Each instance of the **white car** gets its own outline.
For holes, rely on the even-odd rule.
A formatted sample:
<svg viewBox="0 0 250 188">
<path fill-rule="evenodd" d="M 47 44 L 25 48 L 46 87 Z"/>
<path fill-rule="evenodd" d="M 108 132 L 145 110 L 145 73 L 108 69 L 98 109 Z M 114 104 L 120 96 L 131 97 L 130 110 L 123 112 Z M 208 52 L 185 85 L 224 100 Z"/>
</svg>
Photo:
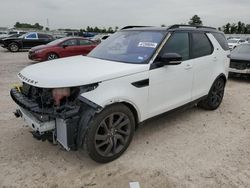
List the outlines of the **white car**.
<svg viewBox="0 0 250 188">
<path fill-rule="evenodd" d="M 213 28 L 205 27 L 198 27 L 175 25 L 168 28 L 142 27 L 132 27 L 118 31 L 98 46 L 87 56 L 79 56 L 60 59 L 28 66 L 17 75 L 23 83 L 22 86 L 13 88 L 10 92 L 11 96 L 18 106 L 16 113 L 17 117 L 21 116 L 33 131 L 33 136 L 39 139 L 48 140 L 59 143 L 67 150 L 76 150 L 84 147 L 92 159 L 98 162 L 108 162 L 117 158 L 126 150 L 132 139 L 136 127 L 142 122 L 163 113 L 168 112 L 180 107 L 197 105 L 208 110 L 216 110 L 222 102 L 226 81 L 228 76 L 229 58 L 230 52 L 224 34 Z"/>
<path fill-rule="evenodd" d="M 241 44 L 248 43 L 247 41 L 243 39 L 233 38 L 234 39 L 229 39 L 228 41 L 229 49 L 232 50 L 236 47 Z"/>
</svg>

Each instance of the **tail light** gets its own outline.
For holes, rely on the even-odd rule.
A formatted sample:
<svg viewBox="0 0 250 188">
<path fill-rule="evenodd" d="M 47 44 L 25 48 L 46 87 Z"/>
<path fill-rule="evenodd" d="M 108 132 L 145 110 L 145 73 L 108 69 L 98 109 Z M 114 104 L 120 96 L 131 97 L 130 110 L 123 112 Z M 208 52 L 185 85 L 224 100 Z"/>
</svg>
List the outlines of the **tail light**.
<svg viewBox="0 0 250 188">
<path fill-rule="evenodd" d="M 69 97 L 70 95 L 70 88 L 57 88 L 52 90 L 52 95 L 55 102 L 55 105 L 58 105 L 56 106 L 60 105 L 60 100 L 64 98 L 65 97 Z"/>
</svg>

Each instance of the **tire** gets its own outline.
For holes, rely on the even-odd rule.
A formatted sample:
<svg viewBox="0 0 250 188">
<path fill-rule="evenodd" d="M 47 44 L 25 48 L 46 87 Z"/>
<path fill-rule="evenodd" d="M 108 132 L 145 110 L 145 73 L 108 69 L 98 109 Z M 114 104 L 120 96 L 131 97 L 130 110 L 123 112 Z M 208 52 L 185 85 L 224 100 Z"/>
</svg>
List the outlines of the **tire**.
<svg viewBox="0 0 250 188">
<path fill-rule="evenodd" d="M 85 136 L 84 144 L 86 147 L 89 156 L 95 161 L 101 163 L 106 163 L 114 160 L 121 156 L 123 152 L 127 149 L 133 137 L 135 128 L 135 120 L 133 114 L 128 107 L 122 104 L 115 104 L 108 107 L 98 114 L 93 117 L 88 126 L 88 130 Z"/>
<path fill-rule="evenodd" d="M 213 110 L 217 109 L 220 105 L 223 99 L 225 86 L 225 82 L 223 78 L 218 78 L 213 84 L 206 99 L 199 102 L 198 105 L 200 107 L 207 110 Z"/>
<path fill-rule="evenodd" d="M 8 50 L 12 52 L 18 52 L 19 51 L 19 47 L 17 43 L 12 43 L 8 45 Z"/>
<path fill-rule="evenodd" d="M 49 61 L 50 60 L 58 59 L 60 57 L 55 53 L 49 53 L 47 56 L 47 60 Z"/>
</svg>

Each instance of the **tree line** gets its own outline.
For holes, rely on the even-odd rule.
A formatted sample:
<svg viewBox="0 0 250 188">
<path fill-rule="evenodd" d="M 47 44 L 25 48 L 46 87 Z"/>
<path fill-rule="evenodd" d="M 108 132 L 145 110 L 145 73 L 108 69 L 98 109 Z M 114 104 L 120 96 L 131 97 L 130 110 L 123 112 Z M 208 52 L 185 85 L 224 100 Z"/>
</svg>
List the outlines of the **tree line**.
<svg viewBox="0 0 250 188">
<path fill-rule="evenodd" d="M 222 31 L 226 34 L 250 34 L 250 24 L 246 24 L 243 22 L 239 21 L 238 23 L 228 23 L 224 25 L 223 26 L 218 28 L 218 30 Z M 190 19 L 189 24 L 192 25 L 202 25 L 202 21 L 200 17 L 197 15 L 195 15 Z"/>
<path fill-rule="evenodd" d="M 250 34 L 250 24 L 246 24 L 240 21 L 237 23 L 228 23 L 224 25 L 223 26 L 218 28 L 218 29 L 222 31 L 226 34 Z"/>
<path fill-rule="evenodd" d="M 87 26 L 86 28 L 80 29 L 80 32 L 87 32 L 104 33 L 113 33 L 115 32 L 120 28 L 117 26 L 113 28 L 112 27 L 104 28 L 106 27 L 100 28 L 96 26 L 95 27 Z M 44 26 L 43 26 L 38 23 L 33 24 L 25 23 L 16 22 L 14 26 L 14 28 L 19 29 L 28 29 L 43 30 Z M 71 31 L 75 31 L 75 29 L 58 29 L 60 30 Z M 44 29 L 48 31 L 49 29 L 48 27 L 44 27 L 46 28 Z"/>
</svg>

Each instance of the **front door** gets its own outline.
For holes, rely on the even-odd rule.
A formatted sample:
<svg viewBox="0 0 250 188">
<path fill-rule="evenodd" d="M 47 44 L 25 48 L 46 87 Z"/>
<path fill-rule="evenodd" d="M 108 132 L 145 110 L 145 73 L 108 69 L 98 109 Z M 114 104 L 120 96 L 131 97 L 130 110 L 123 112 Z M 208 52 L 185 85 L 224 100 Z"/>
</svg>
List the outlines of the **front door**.
<svg viewBox="0 0 250 188">
<path fill-rule="evenodd" d="M 149 85 L 149 102 L 148 117 L 152 117 L 170 110 L 183 105 L 191 101 L 193 74 L 192 60 L 190 58 L 190 51 L 189 46 L 190 42 L 189 32 L 174 32 L 170 37 L 162 49 L 159 54 L 160 56 L 166 53 L 177 53 L 182 56 L 183 60 L 181 64 L 177 65 L 168 65 L 161 67 L 156 67 L 149 71 L 150 84 Z"/>
</svg>

